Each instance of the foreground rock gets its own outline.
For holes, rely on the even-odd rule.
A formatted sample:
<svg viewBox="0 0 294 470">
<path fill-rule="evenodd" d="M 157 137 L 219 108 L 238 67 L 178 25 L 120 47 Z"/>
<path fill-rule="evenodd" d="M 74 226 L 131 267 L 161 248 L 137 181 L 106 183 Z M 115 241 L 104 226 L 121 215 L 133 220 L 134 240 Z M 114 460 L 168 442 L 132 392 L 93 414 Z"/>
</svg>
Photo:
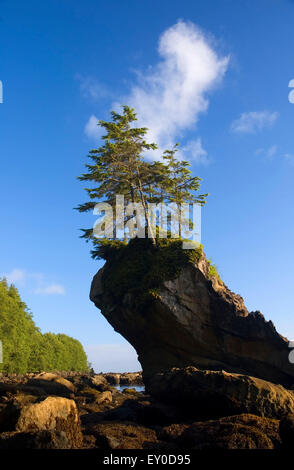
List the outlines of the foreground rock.
<svg viewBox="0 0 294 470">
<path fill-rule="evenodd" d="M 74 385 L 68 380 L 56 374 L 43 372 L 33 377 L 32 379 L 28 380 L 27 385 L 30 386 L 40 388 L 44 390 L 48 394 L 55 394 L 64 396 L 68 396 L 75 391 Z"/>
<path fill-rule="evenodd" d="M 109 383 L 109 384 L 114 385 L 141 385 L 143 384 L 142 379 L 142 373 L 140 372 L 127 372 L 123 373 L 111 373 L 103 374 L 103 375 Z"/>
<path fill-rule="evenodd" d="M 192 365 L 202 369 L 219 370 L 250 375 L 289 387 L 294 384 L 294 365 L 289 363 L 288 341 L 278 334 L 272 322 L 266 321 L 260 312 L 248 312 L 241 297 L 231 292 L 212 270 L 203 253 L 195 251 L 195 257 L 191 256 L 191 261 L 181 264 L 181 269 L 173 269 L 182 253 L 172 249 L 143 246 L 143 241 L 134 241 L 123 253 L 114 255 L 94 277 L 91 288 L 90 297 L 116 331 L 123 335 L 135 348 L 143 369 L 143 376 L 145 383 L 155 373 L 165 371 L 173 367 L 186 367 Z"/>
<path fill-rule="evenodd" d="M 23 404 L 17 399 L 12 403 L 8 404 L 0 413 L 0 429 L 5 433 L 0 435 L 0 447 L 8 447 L 10 443 L 13 447 L 18 442 L 22 442 L 25 447 L 42 447 L 41 443 L 45 441 L 44 447 L 53 448 L 77 448 L 81 446 L 82 438 L 80 427 L 80 421 L 75 401 L 60 397 L 48 397 L 44 400 L 36 403 Z M 32 397 L 28 397 L 27 401 L 32 400 Z"/>
<path fill-rule="evenodd" d="M 142 376 L 142 372 L 134 372 L 132 373 L 126 373 L 120 374 L 120 385 L 143 385 Z"/>
<path fill-rule="evenodd" d="M 248 378 L 248 383 L 241 380 L 240 397 L 235 396 L 230 384 L 236 380 L 235 374 L 225 374 L 224 377 L 231 377 L 228 382 L 217 372 L 202 372 L 189 367 L 190 371 L 172 371 L 169 377 L 157 376 L 154 384 L 154 395 L 133 391 L 120 391 L 110 385 L 104 391 L 105 383 L 98 378 L 93 382 L 89 382 L 89 377 L 83 374 L 74 376 L 68 379 L 74 386 L 71 400 L 60 396 L 47 396 L 45 389 L 38 389 L 38 394 L 31 394 L 36 390 L 22 381 L 18 390 L 17 381 L 13 382 L 13 388 L 3 386 L 0 391 L 0 449 L 71 449 L 75 448 L 90 449 L 151 449 L 166 452 L 187 449 L 268 449 L 291 448 L 293 441 L 294 418 L 292 414 L 288 414 L 290 401 L 285 398 L 284 404 L 279 394 L 285 389 L 271 385 L 270 389 L 257 389 L 258 379 Z M 281 420 L 246 413 L 241 414 L 240 399 L 244 400 L 247 410 L 252 409 L 253 397 L 256 393 L 257 412 L 264 406 L 278 414 L 283 406 L 285 413 Z M 233 405 L 226 408 L 218 409 L 218 413 L 231 412 L 230 416 L 211 419 L 210 415 L 214 401 L 218 404 Z M 220 399 L 221 395 L 209 394 L 206 388 L 212 385 L 226 394 L 226 401 Z M 202 415 L 196 416 L 194 412 L 204 405 L 203 398 L 205 394 L 211 399 Z M 198 389 L 205 390 L 204 394 L 195 396 L 195 379 Z M 181 384 L 183 395 L 179 396 L 177 382 Z M 201 379 L 196 378 L 198 373 L 209 376 Z M 277 399 L 276 408 L 273 407 L 274 392 Z M 232 388 L 238 389 L 239 378 Z M 166 387 L 162 385 L 162 377 L 166 383 Z M 250 399 L 244 399 L 244 393 L 248 395 Z"/>
<path fill-rule="evenodd" d="M 207 371 L 199 370 L 194 367 L 189 367 L 184 369 L 175 368 L 165 373 L 159 373 L 149 380 L 148 390 L 154 396 L 163 401 L 176 403 L 181 409 L 191 416 L 208 418 L 233 415 L 239 413 L 250 413 L 261 416 L 280 419 L 294 413 L 294 391 L 287 390 L 283 386 L 274 384 L 257 378 L 243 375 L 228 373 L 224 371 Z"/>
<path fill-rule="evenodd" d="M 65 433 L 64 432 L 48 431 L 40 431 L 36 432 L 30 432 L 26 433 L 20 432 L 12 432 L 2 433 L 0 436 L 0 449 L 45 449 L 71 449 L 73 448 Z"/>
<path fill-rule="evenodd" d="M 96 441 L 95 443 L 97 448 L 112 449 L 140 449 L 152 447 L 152 444 L 157 442 L 157 437 L 155 431 L 151 429 L 135 424 L 123 423 L 113 422 L 111 423 L 103 423 L 95 425 L 88 429 L 88 432 L 95 437 Z"/>
<path fill-rule="evenodd" d="M 241 415 L 226 417 L 216 421 L 197 422 L 189 426 L 182 427 L 178 426 L 175 433 L 174 427 L 168 427 L 163 430 L 163 436 L 171 439 L 181 447 L 200 450 L 211 449 L 272 449 L 279 448 L 281 444 L 281 439 L 279 433 L 279 421 L 270 419 L 262 418 L 248 414 L 241 414 Z"/>
</svg>

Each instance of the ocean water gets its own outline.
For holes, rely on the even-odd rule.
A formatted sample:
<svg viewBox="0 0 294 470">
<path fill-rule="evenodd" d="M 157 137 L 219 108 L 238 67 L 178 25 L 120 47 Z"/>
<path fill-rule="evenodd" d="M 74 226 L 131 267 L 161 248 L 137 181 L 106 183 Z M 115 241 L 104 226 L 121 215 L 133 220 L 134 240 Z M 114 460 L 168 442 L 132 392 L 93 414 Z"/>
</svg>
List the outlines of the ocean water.
<svg viewBox="0 0 294 470">
<path fill-rule="evenodd" d="M 117 390 L 122 391 L 126 388 L 135 389 L 139 392 L 144 392 L 145 390 L 145 386 L 143 385 L 116 385 Z"/>
</svg>

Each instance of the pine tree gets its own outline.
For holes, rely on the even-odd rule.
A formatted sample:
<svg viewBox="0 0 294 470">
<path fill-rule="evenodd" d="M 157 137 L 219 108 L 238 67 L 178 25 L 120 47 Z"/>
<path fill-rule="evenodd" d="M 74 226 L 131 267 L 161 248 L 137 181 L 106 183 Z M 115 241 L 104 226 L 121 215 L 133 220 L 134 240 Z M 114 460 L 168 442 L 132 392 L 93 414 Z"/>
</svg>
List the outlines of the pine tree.
<svg viewBox="0 0 294 470">
<path fill-rule="evenodd" d="M 97 124 L 106 130 L 106 134 L 102 138 L 105 144 L 97 149 L 91 150 L 89 156 L 94 163 L 85 165 L 89 171 L 78 178 L 82 181 L 88 181 L 95 184 L 95 188 L 85 188 L 91 200 L 83 204 L 79 205 L 77 209 L 81 212 L 89 211 L 94 208 L 97 202 L 106 202 L 116 208 L 116 195 L 123 195 L 125 198 L 125 203 L 133 203 L 140 202 L 143 207 L 146 227 L 152 232 L 148 215 L 147 199 L 146 193 L 152 184 L 153 165 L 143 159 L 144 152 L 158 148 L 155 143 L 147 143 L 144 137 L 149 129 L 143 128 L 131 127 L 132 123 L 137 120 L 136 115 L 133 109 L 127 106 L 123 106 L 123 113 L 119 114 L 113 111 L 111 112 L 112 120 L 109 122 L 101 120 Z M 83 237 L 94 241 L 93 236 L 92 229 L 86 229 L 84 233 Z M 155 237 L 153 233 L 152 236 L 153 242 L 155 242 Z"/>
<path fill-rule="evenodd" d="M 145 136 L 149 129 L 133 127 L 137 118 L 134 109 L 124 105 L 122 114 L 111 111 L 111 121 L 98 120 L 98 125 L 105 129 L 106 133 L 102 138 L 104 144 L 96 149 L 92 149 L 88 156 L 93 162 L 85 165 L 88 171 L 80 176 L 78 180 L 91 182 L 92 188 L 85 187 L 89 200 L 75 208 L 82 212 L 86 212 L 94 209 L 97 203 L 105 203 L 110 204 L 116 215 L 116 195 L 124 195 L 124 205 L 140 203 L 143 209 L 145 223 L 143 230 L 152 240 L 153 244 L 156 244 L 156 237 L 160 234 L 160 230 L 152 219 L 152 213 L 147 204 L 174 203 L 180 215 L 179 224 L 179 233 L 181 237 L 181 217 L 180 208 L 182 203 L 196 203 L 204 204 L 207 195 L 195 195 L 200 187 L 201 178 L 192 176 L 189 162 L 176 159 L 178 144 L 171 150 L 165 150 L 162 161 L 147 162 L 144 158 L 146 151 L 158 149 L 156 143 L 146 143 Z M 117 234 L 117 227 L 114 219 L 114 229 L 110 237 L 96 239 L 93 229 L 83 229 L 82 237 L 88 241 L 92 241 L 95 249 L 91 252 L 94 258 L 99 257 L 103 250 L 104 255 L 110 244 L 108 238 L 115 239 L 111 247 L 119 246 Z M 138 219 L 137 208 L 131 213 L 124 214 L 123 225 L 135 217 L 138 225 Z M 105 215 L 102 221 L 107 223 L 110 219 Z M 113 213 L 111 209 L 111 223 Z"/>
<path fill-rule="evenodd" d="M 192 176 L 192 173 L 190 169 L 191 164 L 188 161 L 176 159 L 176 155 L 180 144 L 177 143 L 172 150 L 166 150 L 163 155 L 163 158 L 166 163 L 167 168 L 167 172 L 162 179 L 159 184 L 163 197 L 167 202 L 176 204 L 179 228 L 179 235 L 181 238 L 181 227 L 184 220 L 182 220 L 182 212 L 181 208 L 184 203 L 196 203 L 201 205 L 205 205 L 207 194 L 195 194 L 200 189 L 201 179 L 197 176 Z"/>
</svg>

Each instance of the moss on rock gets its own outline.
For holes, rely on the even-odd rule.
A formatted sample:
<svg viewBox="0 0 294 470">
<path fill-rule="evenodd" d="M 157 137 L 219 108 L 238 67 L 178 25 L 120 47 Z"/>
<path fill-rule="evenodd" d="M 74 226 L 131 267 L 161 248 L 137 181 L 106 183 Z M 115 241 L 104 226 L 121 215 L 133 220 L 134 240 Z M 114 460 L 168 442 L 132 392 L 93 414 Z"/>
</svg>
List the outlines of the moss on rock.
<svg viewBox="0 0 294 470">
<path fill-rule="evenodd" d="M 103 282 L 105 290 L 111 297 L 118 300 L 122 298 L 125 293 L 132 293 L 137 300 L 141 302 L 147 297 L 156 296 L 164 281 L 175 279 L 179 276 L 183 268 L 189 263 L 195 263 L 202 257 L 202 246 L 196 249 L 188 250 L 182 249 L 182 240 L 176 239 L 159 239 L 155 245 L 148 239 L 142 239 L 134 238 L 127 244 L 120 242 L 120 246 L 116 241 L 115 245 L 110 241 L 108 245 L 103 244 L 103 256 L 107 261 L 103 275 Z"/>
</svg>

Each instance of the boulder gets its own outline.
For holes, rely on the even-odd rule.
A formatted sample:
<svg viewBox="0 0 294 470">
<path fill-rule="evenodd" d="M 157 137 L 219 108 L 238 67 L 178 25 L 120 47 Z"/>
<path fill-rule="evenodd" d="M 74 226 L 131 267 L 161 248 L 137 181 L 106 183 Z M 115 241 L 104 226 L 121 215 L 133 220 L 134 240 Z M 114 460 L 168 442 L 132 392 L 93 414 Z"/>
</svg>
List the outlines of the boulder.
<svg viewBox="0 0 294 470">
<path fill-rule="evenodd" d="M 39 396 L 41 396 L 45 394 L 45 390 L 39 386 L 38 386 L 26 384 L 19 383 L 21 384 L 13 383 L 14 384 L 6 383 L 0 383 L 0 397 L 4 397 L 8 395 L 15 394 L 21 392 L 25 394 L 29 394 Z"/>
<path fill-rule="evenodd" d="M 83 388 L 80 391 L 81 396 L 87 397 L 87 402 L 95 402 L 98 397 L 100 397 L 102 392 L 101 392 L 95 388 L 87 386 Z"/>
<path fill-rule="evenodd" d="M 0 415 L 0 420 L 1 430 L 20 433 L 37 433 L 41 431 L 47 431 L 56 433 L 59 437 L 64 435 L 63 441 L 67 439 L 68 443 L 68 447 L 72 448 L 79 447 L 82 441 L 78 411 L 74 401 L 65 398 L 57 397 L 48 397 L 44 400 L 37 403 L 32 403 L 25 405 L 16 402 L 8 405 L 3 409 Z M 18 441 L 19 437 L 13 435 L 13 442 Z"/>
<path fill-rule="evenodd" d="M 142 372 L 137 372 L 133 373 L 129 372 L 130 373 L 124 373 L 120 375 L 120 385 L 141 385 L 143 384 L 142 379 Z"/>
<path fill-rule="evenodd" d="M 228 417 L 215 421 L 197 422 L 183 430 L 177 440 L 181 447 L 200 450 L 215 449 L 279 449 L 281 441 L 279 434 L 279 421 L 246 414 L 241 415 Z"/>
<path fill-rule="evenodd" d="M 27 386 L 35 387 L 43 389 L 47 394 L 54 394 L 63 396 L 67 396 L 76 391 L 76 389 L 72 382 L 56 374 L 43 372 L 37 375 L 31 379 L 27 381 Z"/>
<path fill-rule="evenodd" d="M 102 392 L 96 397 L 95 401 L 97 404 L 108 403 L 112 403 L 112 395 L 110 391 L 105 391 L 103 392 Z"/>
<path fill-rule="evenodd" d="M 143 377 L 145 384 L 153 374 L 165 371 L 173 367 L 183 368 L 191 365 L 204 370 L 225 370 L 233 373 L 246 374 L 289 387 L 294 384 L 294 365 L 289 362 L 288 340 L 279 334 L 271 321 L 267 321 L 259 311 L 249 313 L 244 304 L 242 297 L 230 291 L 215 272 L 201 250 L 183 250 L 180 244 L 169 247 L 152 247 L 147 240 L 133 239 L 124 250 L 113 255 L 93 278 L 90 294 L 91 299 L 115 330 L 127 339 L 136 350 L 143 370 Z"/>
<path fill-rule="evenodd" d="M 88 376 L 83 375 L 79 377 L 75 377 L 73 380 L 76 389 L 76 393 L 78 393 L 82 392 L 85 388 L 89 388 L 94 389 L 101 392 L 104 391 L 109 390 L 111 387 L 105 377 L 101 374 L 95 374 L 92 376 L 88 375 Z"/>
<path fill-rule="evenodd" d="M 261 379 L 245 375 L 229 373 L 222 371 L 203 371 L 191 366 L 183 369 L 174 368 L 167 372 L 157 374 L 150 379 L 148 389 L 152 395 L 161 400 L 175 404 L 190 416 L 196 418 L 211 418 L 243 413 L 250 413 L 264 417 L 280 419 L 294 412 L 294 392 L 283 387 Z"/>
<path fill-rule="evenodd" d="M 158 432 L 158 436 L 161 440 L 177 444 L 181 442 L 181 437 L 185 429 L 189 428 L 189 424 L 181 423 L 174 423 L 160 429 Z"/>
<path fill-rule="evenodd" d="M 21 432 L 8 432 L 0 434 L 0 449 L 66 449 L 70 449 L 72 448 L 68 439 L 64 431 L 59 431 L 50 431 L 41 431 L 25 433 Z"/>
<path fill-rule="evenodd" d="M 124 424 L 116 422 L 112 422 L 110 423 L 105 423 L 97 424 L 88 430 L 87 433 L 95 436 L 97 445 L 98 448 L 109 449 L 142 449 L 149 446 L 147 445 L 157 441 L 157 439 L 155 431 L 145 427 L 133 424 Z"/>
<path fill-rule="evenodd" d="M 120 374 L 116 373 L 108 373 L 104 374 L 104 376 L 107 381 L 109 385 L 113 385 L 115 386 L 120 384 Z"/>
<path fill-rule="evenodd" d="M 109 389 L 109 384 L 105 377 L 101 374 L 97 374 L 92 377 L 89 377 L 89 385 L 94 387 L 98 390 L 102 392 L 108 389 Z"/>
<path fill-rule="evenodd" d="M 134 388 L 124 388 L 122 391 L 122 393 L 131 394 L 131 395 L 133 394 L 137 394 L 140 392 L 136 392 L 138 391 Z"/>
</svg>

